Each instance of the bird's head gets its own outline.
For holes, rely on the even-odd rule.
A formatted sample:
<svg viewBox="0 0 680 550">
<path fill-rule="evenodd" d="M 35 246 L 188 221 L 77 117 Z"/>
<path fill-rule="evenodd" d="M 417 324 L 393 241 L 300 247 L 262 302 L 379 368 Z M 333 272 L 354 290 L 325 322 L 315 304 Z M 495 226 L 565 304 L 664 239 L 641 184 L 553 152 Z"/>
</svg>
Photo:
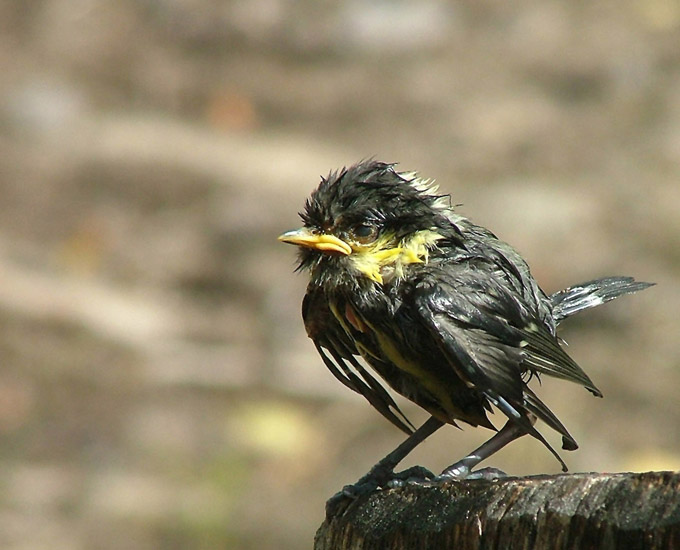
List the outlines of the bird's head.
<svg viewBox="0 0 680 550">
<path fill-rule="evenodd" d="M 402 173 L 395 171 L 393 165 L 370 160 L 329 174 L 312 194 L 300 215 L 304 224 L 302 228 L 282 234 L 278 240 L 300 246 L 300 269 L 309 269 L 318 282 L 346 282 L 350 279 L 368 280 L 381 284 L 395 277 L 402 277 L 405 265 L 426 262 L 430 251 L 437 247 L 437 240 L 457 237 L 448 195 L 437 195 L 437 188 L 430 181 L 419 179 L 415 173 Z"/>
</svg>

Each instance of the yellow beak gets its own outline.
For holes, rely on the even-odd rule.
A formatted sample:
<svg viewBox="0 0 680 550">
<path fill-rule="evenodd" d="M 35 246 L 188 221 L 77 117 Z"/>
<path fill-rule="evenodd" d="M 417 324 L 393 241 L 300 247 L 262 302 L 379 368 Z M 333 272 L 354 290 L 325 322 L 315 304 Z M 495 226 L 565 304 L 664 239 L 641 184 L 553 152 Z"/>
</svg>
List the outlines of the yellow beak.
<svg viewBox="0 0 680 550">
<path fill-rule="evenodd" d="M 310 232 L 307 228 L 302 228 L 297 230 L 289 231 L 279 236 L 278 240 L 287 243 L 314 249 L 321 251 L 325 253 L 347 255 L 351 254 L 352 250 L 349 244 L 342 240 L 332 235 L 324 234 L 317 234 Z"/>
</svg>

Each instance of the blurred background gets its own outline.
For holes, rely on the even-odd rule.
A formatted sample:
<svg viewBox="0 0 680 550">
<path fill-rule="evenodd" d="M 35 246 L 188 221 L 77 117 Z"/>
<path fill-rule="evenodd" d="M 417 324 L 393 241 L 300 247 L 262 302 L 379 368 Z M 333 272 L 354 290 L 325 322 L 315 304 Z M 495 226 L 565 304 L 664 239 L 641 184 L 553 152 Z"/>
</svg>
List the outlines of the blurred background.
<svg viewBox="0 0 680 550">
<path fill-rule="evenodd" d="M 290 549 L 310 547 L 328 496 L 359 477 L 402 439 L 401 434 L 327 372 L 304 333 L 299 311 L 306 279 L 294 274 L 295 250 L 276 241 L 278 233 L 296 227 L 303 200 L 329 170 L 372 156 L 437 180 L 465 215 L 489 227 L 525 255 L 546 292 L 604 275 L 627 274 L 659 285 L 569 321 L 562 332 L 571 353 L 606 395 L 601 401 L 576 386 L 544 379 L 540 393 L 581 444 L 580 451 L 563 454 L 572 471 L 641 471 L 680 468 L 680 46 L 680 4 L 675 0 L 544 1 L 348 1 L 344 3 L 282 0 L 0 0 L 0 546 L 9 549 Z M 428 440 L 405 462 L 440 470 L 491 435 L 485 430 L 447 428 Z M 518 475 L 559 472 L 559 466 L 537 441 L 525 438 L 497 455 L 489 464 Z M 426 419 L 422 412 L 403 404 L 414 423 Z"/>
</svg>

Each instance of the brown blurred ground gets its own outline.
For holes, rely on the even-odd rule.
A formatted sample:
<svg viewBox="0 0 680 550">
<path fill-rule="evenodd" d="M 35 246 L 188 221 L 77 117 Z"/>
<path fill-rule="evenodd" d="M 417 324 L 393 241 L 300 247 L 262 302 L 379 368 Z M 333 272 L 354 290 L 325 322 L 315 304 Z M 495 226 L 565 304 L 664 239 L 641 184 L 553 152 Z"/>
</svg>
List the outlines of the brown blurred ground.
<svg viewBox="0 0 680 550">
<path fill-rule="evenodd" d="M 214 0 L 0 0 L 0 457 L 0 547 L 11 549 L 41 549 L 306 548 L 322 518 L 325 498 L 362 474 L 400 440 L 400 434 L 330 377 L 306 339 L 298 313 L 305 280 L 292 274 L 295 251 L 276 242 L 276 234 L 299 224 L 295 214 L 321 173 L 372 155 L 435 178 L 465 214 L 493 229 L 526 255 L 547 292 L 599 275 L 627 274 L 659 283 L 655 288 L 574 320 L 564 330 L 571 352 L 606 394 L 602 401 L 573 386 L 545 381 L 541 393 L 581 443 L 581 450 L 565 456 L 573 471 L 680 469 L 680 314 L 680 6 L 675 0 L 569 2 L 363 2 L 329 3 L 264 0 L 225 2 Z M 447 429 L 422 446 L 409 461 L 439 470 L 488 436 L 488 431 Z M 514 474 L 554 472 L 558 466 L 536 441 L 514 443 L 492 463 Z M 422 414 L 406 406 L 418 422 Z"/>
</svg>

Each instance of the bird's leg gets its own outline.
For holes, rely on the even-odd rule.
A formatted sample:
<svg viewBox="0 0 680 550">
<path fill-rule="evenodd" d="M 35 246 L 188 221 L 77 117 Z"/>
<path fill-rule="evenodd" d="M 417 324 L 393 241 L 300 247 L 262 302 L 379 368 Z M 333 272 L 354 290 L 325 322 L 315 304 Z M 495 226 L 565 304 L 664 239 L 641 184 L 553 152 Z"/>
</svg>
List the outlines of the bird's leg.
<svg viewBox="0 0 680 550">
<path fill-rule="evenodd" d="M 396 448 L 372 467 L 370 471 L 357 482 L 353 485 L 346 486 L 343 490 L 349 497 L 357 489 L 361 491 L 361 487 L 365 485 L 374 485 L 371 490 L 384 485 L 401 474 L 394 474 L 394 468 L 418 445 L 438 429 L 443 426 L 443 422 L 433 417 L 431 417 Z"/>
<path fill-rule="evenodd" d="M 341 491 L 329 499 L 326 505 L 327 516 L 334 515 L 339 504 L 343 501 L 349 499 L 353 500 L 362 495 L 372 492 L 378 488 L 387 486 L 391 481 L 402 480 L 417 477 L 427 479 L 435 476 L 423 467 L 416 466 L 395 474 L 394 469 L 400 461 L 404 459 L 413 449 L 438 429 L 445 424 L 434 417 L 431 417 L 396 448 L 372 467 L 370 471 L 354 484 L 345 486 Z"/>
<path fill-rule="evenodd" d="M 494 479 L 500 477 L 505 477 L 506 473 L 494 468 L 485 468 L 472 473 L 472 469 L 478 464 L 511 442 L 520 437 L 527 434 L 526 429 L 512 421 L 510 419 L 499 432 L 468 455 L 445 469 L 437 479 Z"/>
</svg>

